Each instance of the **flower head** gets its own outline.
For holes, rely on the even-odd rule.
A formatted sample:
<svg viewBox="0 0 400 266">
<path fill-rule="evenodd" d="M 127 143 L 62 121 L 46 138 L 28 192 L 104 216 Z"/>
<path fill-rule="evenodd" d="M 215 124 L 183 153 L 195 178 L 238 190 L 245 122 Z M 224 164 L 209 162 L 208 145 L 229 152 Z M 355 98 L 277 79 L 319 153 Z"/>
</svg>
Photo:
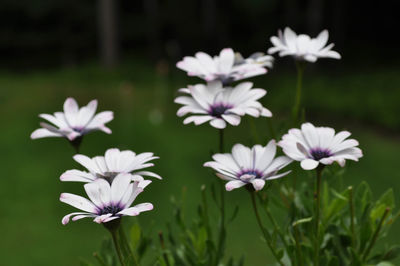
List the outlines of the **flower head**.
<svg viewBox="0 0 400 266">
<path fill-rule="evenodd" d="M 294 160 L 301 162 L 301 167 L 306 170 L 311 170 L 316 168 L 320 163 L 324 165 L 329 165 L 336 161 L 342 168 L 345 164 L 345 160 L 348 159 L 356 161 L 363 156 L 361 149 L 358 148 L 359 142 L 353 139 L 346 139 L 352 134 L 347 131 L 341 131 L 336 134 L 334 129 L 327 127 L 315 127 L 310 123 L 303 123 L 300 129 L 290 129 L 288 134 L 284 135 L 278 145 L 281 146 L 285 154 Z"/>
<path fill-rule="evenodd" d="M 253 146 L 251 149 L 240 144 L 233 145 L 232 153 L 218 154 L 213 155 L 213 161 L 207 162 L 203 165 L 206 167 L 210 167 L 217 171 L 217 176 L 224 180 L 230 181 L 226 185 L 226 190 L 229 191 L 250 184 L 254 187 L 255 190 L 260 190 L 264 187 L 266 180 L 276 179 L 287 175 L 290 171 L 278 174 L 278 171 L 288 165 L 292 160 L 285 156 L 280 156 L 275 158 L 276 150 L 276 144 L 274 140 L 272 140 L 264 147 L 257 145 Z"/>
<path fill-rule="evenodd" d="M 79 108 L 77 102 L 72 98 L 67 98 L 64 104 L 64 112 L 57 112 L 53 115 L 47 114 L 41 114 L 38 116 L 44 119 L 53 124 L 53 125 L 43 122 L 39 124 L 43 127 L 36 130 L 31 134 L 31 138 L 34 139 L 46 137 L 66 137 L 70 142 L 92 131 L 99 130 L 111 135 L 111 130 L 104 125 L 113 119 L 113 112 L 109 111 L 105 111 L 101 112 L 96 115 L 95 114 L 97 107 L 97 100 L 90 101 L 87 106 Z"/>
<path fill-rule="evenodd" d="M 283 35 L 281 30 L 278 31 L 278 36 L 274 36 L 270 38 L 271 41 L 274 47 L 269 48 L 268 53 L 271 54 L 278 52 L 281 57 L 290 55 L 299 60 L 311 62 L 316 62 L 318 58 L 329 58 L 340 59 L 341 57 L 339 53 L 335 51 L 331 50 L 334 45 L 333 43 L 326 46 L 328 39 L 328 31 L 324 30 L 315 38 L 311 38 L 310 36 L 303 34 L 298 35 L 293 31 L 290 28 L 286 27 L 283 33 Z"/>
<path fill-rule="evenodd" d="M 121 218 L 123 216 L 134 216 L 138 215 L 142 212 L 152 210 L 154 206 L 150 203 L 143 203 L 130 207 L 130 206 L 136 198 L 151 181 L 137 182 L 131 182 L 131 176 L 128 174 L 118 174 L 111 184 L 103 179 L 98 179 L 90 183 L 84 185 L 85 190 L 90 200 L 80 196 L 68 193 L 62 193 L 60 196 L 60 201 L 84 211 L 71 213 L 63 217 L 62 222 L 64 225 L 68 223 L 71 217 L 73 221 L 89 217 L 94 218 L 94 222 L 99 223 L 106 223 L 115 219 Z"/>
<path fill-rule="evenodd" d="M 270 111 L 262 106 L 258 100 L 263 97 L 267 92 L 263 89 L 252 89 L 252 82 L 244 82 L 239 84 L 233 88 L 223 88 L 222 82 L 212 82 L 206 85 L 199 84 L 179 90 L 188 95 L 175 98 L 175 102 L 184 105 L 177 112 L 177 116 L 183 116 L 189 113 L 195 114 L 184 119 L 184 125 L 193 122 L 197 125 L 210 121 L 210 123 L 213 127 L 221 129 L 226 127 L 226 122 L 234 126 L 239 125 L 242 116 L 246 114 L 256 117 L 262 116 L 271 117 L 272 115 Z"/>
<path fill-rule="evenodd" d="M 90 158 L 84 155 L 78 154 L 72 158 L 90 171 L 88 172 L 77 170 L 69 170 L 63 173 L 59 178 L 63 181 L 91 182 L 99 178 L 104 179 L 111 183 L 116 176 L 121 173 L 131 173 L 132 180 L 143 181 L 143 176 L 149 176 L 161 179 L 160 175 L 147 171 L 141 170 L 155 165 L 149 161 L 159 158 L 153 155 L 155 154 L 149 152 L 145 153 L 137 154 L 129 150 L 121 151 L 117 148 L 107 149 L 104 156 L 97 156 L 93 158 Z"/>
<path fill-rule="evenodd" d="M 257 53 L 245 59 L 238 53 L 235 55 L 234 51 L 230 48 L 225 48 L 220 52 L 219 56 L 212 57 L 204 52 L 199 52 L 195 54 L 195 57 L 187 56 L 181 61 L 177 63 L 177 67 L 187 72 L 189 76 L 197 76 L 209 82 L 212 81 L 220 81 L 226 84 L 239 80 L 267 73 L 267 69 L 264 67 L 272 67 L 273 58 L 268 55 L 264 55 L 261 53 Z"/>
</svg>

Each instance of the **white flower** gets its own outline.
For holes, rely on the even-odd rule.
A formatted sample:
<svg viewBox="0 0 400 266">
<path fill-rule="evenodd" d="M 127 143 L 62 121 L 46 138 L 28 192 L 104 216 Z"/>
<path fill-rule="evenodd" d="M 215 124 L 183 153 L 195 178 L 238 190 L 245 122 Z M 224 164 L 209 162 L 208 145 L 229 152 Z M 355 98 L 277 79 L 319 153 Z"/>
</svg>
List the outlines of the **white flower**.
<svg viewBox="0 0 400 266">
<path fill-rule="evenodd" d="M 75 221 L 83 218 L 92 217 L 96 223 L 105 223 L 123 216 L 134 216 L 138 215 L 142 212 L 152 210 L 154 206 L 150 203 L 143 203 L 130 207 L 135 199 L 151 181 L 139 182 L 135 182 L 131 183 L 131 176 L 128 174 L 119 174 L 113 181 L 111 185 L 105 179 L 98 179 L 90 183 L 84 185 L 85 190 L 90 200 L 80 196 L 68 193 L 62 193 L 60 196 L 60 201 L 70 205 L 83 211 L 71 213 L 63 217 L 62 222 L 64 225 L 68 223 L 71 217 L 73 221 Z"/>
<path fill-rule="evenodd" d="M 298 35 L 293 31 L 290 28 L 286 27 L 283 34 L 281 30 L 278 31 L 278 36 L 274 36 L 270 38 L 271 41 L 274 47 L 269 48 L 268 53 L 271 54 L 278 52 L 281 57 L 290 55 L 299 60 L 304 60 L 310 62 L 316 62 L 318 58 L 329 58 L 340 59 L 341 57 L 339 53 L 331 50 L 334 45 L 333 43 L 326 46 L 328 39 L 328 31 L 324 30 L 315 38 L 310 38 L 310 36 L 303 34 Z"/>
<path fill-rule="evenodd" d="M 36 130 L 31 134 L 31 138 L 34 139 L 46 137 L 64 137 L 71 141 L 92 131 L 99 130 L 111 135 L 111 130 L 104 125 L 113 119 L 113 112 L 109 111 L 100 112 L 96 116 L 95 114 L 97 107 L 97 100 L 90 101 L 87 106 L 80 108 L 74 98 L 67 98 L 64 104 L 64 112 L 57 112 L 53 115 L 47 114 L 41 114 L 38 116 L 54 124 L 52 125 L 43 122 L 39 124 L 43 127 Z"/>
<path fill-rule="evenodd" d="M 210 121 L 210 123 L 213 127 L 221 129 L 226 127 L 226 122 L 235 126 L 239 125 L 242 116 L 246 114 L 256 117 L 262 116 L 271 117 L 272 115 L 270 111 L 262 106 L 257 100 L 263 97 L 266 93 L 265 89 L 252 88 L 253 84 L 250 82 L 244 82 L 239 84 L 233 88 L 227 87 L 223 88 L 222 82 L 216 81 L 205 85 L 199 84 L 182 89 L 179 91 L 189 95 L 175 98 L 175 103 L 184 105 L 178 110 L 177 115 L 181 117 L 189 113 L 195 114 L 184 119 L 184 125 L 193 122 L 197 125 Z"/>
<path fill-rule="evenodd" d="M 149 161 L 160 158 L 153 155 L 155 154 L 149 152 L 145 153 L 137 154 L 129 150 L 121 151 L 117 148 L 107 149 L 104 156 L 97 156 L 93 158 L 90 158 L 84 155 L 78 154 L 72 158 L 90 171 L 88 172 L 77 170 L 69 170 L 63 173 L 60 177 L 60 181 L 67 181 L 90 182 L 99 178 L 105 179 L 110 182 L 114 179 L 114 177 L 121 173 L 131 173 L 132 180 L 140 181 L 144 180 L 142 176 L 149 176 L 161 179 L 160 175 L 147 171 L 137 171 L 145 168 L 154 166 L 154 164 L 149 162 Z"/>
<path fill-rule="evenodd" d="M 195 57 L 187 56 L 181 61 L 177 63 L 177 67 L 187 72 L 189 76 L 197 76 L 209 82 L 218 80 L 226 84 L 239 80 L 267 73 L 267 69 L 264 67 L 272 67 L 273 58 L 270 56 L 257 53 L 247 59 L 243 59 L 239 53 L 235 54 L 231 48 L 226 48 L 221 51 L 219 56 L 212 57 L 204 52 L 199 52 L 195 54 Z"/>
<path fill-rule="evenodd" d="M 345 164 L 345 160 L 348 159 L 356 161 L 363 156 L 361 149 L 358 148 L 359 142 L 353 139 L 347 139 L 352 133 L 345 131 L 338 132 L 336 135 L 334 129 L 327 127 L 315 127 L 310 123 L 303 123 L 300 129 L 290 129 L 288 134 L 284 135 L 278 145 L 282 147 L 285 154 L 294 160 L 301 162 L 301 167 L 306 170 L 311 170 L 316 168 L 320 163 L 324 165 L 329 165 L 336 161 L 342 168 Z"/>
<path fill-rule="evenodd" d="M 224 180 L 230 181 L 226 185 L 226 190 L 229 191 L 250 184 L 254 187 L 255 190 L 260 190 L 264 187 L 266 180 L 276 179 L 287 175 L 290 171 L 278 174 L 278 171 L 289 164 L 292 160 L 285 156 L 281 156 L 274 158 L 276 153 L 276 144 L 274 140 L 272 140 L 264 147 L 257 145 L 253 146 L 251 149 L 240 144 L 233 145 L 232 153 L 218 154 L 213 155 L 213 161 L 204 164 L 205 167 L 210 167 L 217 171 L 217 176 Z"/>
</svg>

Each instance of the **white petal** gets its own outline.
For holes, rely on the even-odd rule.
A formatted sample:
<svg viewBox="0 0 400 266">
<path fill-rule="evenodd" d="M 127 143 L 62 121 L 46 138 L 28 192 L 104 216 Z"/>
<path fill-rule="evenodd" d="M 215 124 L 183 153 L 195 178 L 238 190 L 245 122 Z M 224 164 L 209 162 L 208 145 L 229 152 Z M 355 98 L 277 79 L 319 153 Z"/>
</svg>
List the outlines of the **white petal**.
<svg viewBox="0 0 400 266">
<path fill-rule="evenodd" d="M 230 181 L 227 183 L 226 183 L 225 187 L 227 191 L 232 191 L 234 189 L 239 188 L 246 185 L 247 184 L 243 182 L 238 180 L 233 180 L 235 181 Z"/>
<path fill-rule="evenodd" d="M 311 170 L 316 168 L 319 164 L 319 162 L 312 159 L 306 159 L 301 161 L 301 167 L 305 170 Z"/>
<path fill-rule="evenodd" d="M 97 208 L 96 207 L 92 202 L 87 199 L 80 196 L 68 193 L 62 193 L 60 196 L 60 201 L 87 212 L 93 213 L 96 212 Z"/>
<path fill-rule="evenodd" d="M 263 188 L 265 184 L 265 180 L 261 179 L 255 179 L 251 181 L 252 184 L 255 190 L 257 190 L 257 191 L 262 189 Z"/>
<path fill-rule="evenodd" d="M 96 178 L 93 174 L 73 169 L 75 170 L 69 170 L 65 172 L 60 176 L 60 180 L 62 181 L 66 181 L 85 182 L 91 182 L 95 180 Z"/>
</svg>

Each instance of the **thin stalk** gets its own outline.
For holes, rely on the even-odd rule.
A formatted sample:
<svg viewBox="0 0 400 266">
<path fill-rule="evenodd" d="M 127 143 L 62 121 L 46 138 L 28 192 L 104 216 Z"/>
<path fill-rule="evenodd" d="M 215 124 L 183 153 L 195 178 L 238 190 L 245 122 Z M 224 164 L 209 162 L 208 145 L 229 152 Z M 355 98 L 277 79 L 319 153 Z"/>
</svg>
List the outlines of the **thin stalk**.
<svg viewBox="0 0 400 266">
<path fill-rule="evenodd" d="M 318 166 L 317 171 L 316 191 L 315 194 L 315 241 L 314 250 L 315 254 L 314 259 L 314 266 L 318 266 L 319 264 L 320 238 L 319 230 L 320 216 L 320 195 L 321 179 L 323 168 Z"/>
<path fill-rule="evenodd" d="M 159 232 L 159 238 L 162 250 L 163 256 L 163 258 L 167 266 L 170 266 L 169 260 L 167 255 L 166 252 L 165 243 L 164 239 L 163 234 L 162 232 Z"/>
<path fill-rule="evenodd" d="M 268 130 L 270 131 L 271 137 L 272 139 L 276 139 L 276 133 L 272 123 L 272 120 L 268 118 L 267 117 L 267 122 Z"/>
<path fill-rule="evenodd" d="M 390 211 L 390 208 L 386 208 L 385 212 L 384 212 L 380 221 L 377 228 L 376 229 L 373 235 L 373 237 L 368 246 L 368 247 L 365 252 L 363 256 L 363 260 L 364 262 L 367 258 L 379 235 L 379 233 L 383 224 L 383 223 L 385 220 Z"/>
<path fill-rule="evenodd" d="M 303 260 L 301 248 L 300 243 L 300 238 L 299 236 L 300 234 L 298 229 L 297 226 L 293 226 L 294 233 L 296 246 L 296 253 L 298 262 L 297 265 L 302 266 L 303 266 Z"/>
<path fill-rule="evenodd" d="M 126 237 L 125 231 L 122 225 L 119 228 L 120 232 L 119 233 L 121 237 L 125 247 L 126 251 L 127 251 L 134 261 L 135 265 L 139 265 L 139 262 L 138 262 L 133 250 L 131 248 Z"/>
<path fill-rule="evenodd" d="M 121 248 L 118 239 L 117 234 L 117 230 L 110 230 L 110 232 L 112 236 L 113 241 L 118 257 L 121 265 L 124 266 L 125 266 L 124 260 L 122 254 Z"/>
<path fill-rule="evenodd" d="M 210 227 L 208 211 L 208 207 L 206 195 L 206 189 L 204 185 L 203 185 L 201 189 L 202 195 L 203 207 L 203 211 L 204 217 L 203 217 L 209 240 L 210 239 L 212 239 L 212 232 Z"/>
<path fill-rule="evenodd" d="M 222 153 L 224 152 L 224 129 L 219 129 L 219 152 Z"/>
<path fill-rule="evenodd" d="M 220 207 L 220 221 L 219 232 L 217 248 L 216 259 L 215 265 L 218 265 L 219 261 L 222 259 L 223 255 L 223 251 L 225 240 L 225 209 L 224 188 L 224 184 L 221 179 L 220 181 L 219 179 L 220 195 L 221 199 L 220 197 L 221 202 Z M 220 129 L 219 132 L 219 152 L 222 153 L 224 152 L 224 129 Z"/>
<path fill-rule="evenodd" d="M 105 262 L 103 260 L 99 255 L 99 254 L 95 252 L 94 254 L 93 252 L 93 256 L 101 266 L 107 266 Z"/>
<path fill-rule="evenodd" d="M 355 227 L 354 223 L 355 215 L 353 199 L 353 189 L 351 185 L 348 189 L 349 191 L 349 200 L 351 219 L 351 227 L 352 241 L 352 245 L 355 251 L 356 247 L 356 240 Z"/>
<path fill-rule="evenodd" d="M 293 122 L 296 126 L 299 121 L 299 113 L 301 105 L 302 84 L 303 78 L 304 68 L 304 64 L 301 63 L 303 62 L 296 61 L 297 75 L 296 94 L 295 98 L 295 102 L 293 110 Z"/>
<path fill-rule="evenodd" d="M 271 241 L 271 237 L 268 231 L 263 227 L 260 215 L 259 214 L 255 197 L 255 191 L 250 191 L 249 189 L 249 192 L 251 196 L 251 200 L 255 215 L 259 226 L 263 234 L 267 244 L 273 255 L 279 264 L 279 265 L 284 266 L 283 262 L 279 258 L 277 253 L 273 247 Z"/>
<path fill-rule="evenodd" d="M 280 237 L 283 244 L 286 250 L 288 250 L 288 245 L 286 240 L 283 235 L 283 234 L 280 229 L 280 228 L 277 223 L 275 219 L 272 215 L 267 206 L 266 207 L 262 209 L 264 209 L 268 217 L 272 223 L 279 236 Z M 261 200 L 260 197 L 261 198 L 259 194 L 257 194 L 259 198 L 259 200 Z"/>
</svg>

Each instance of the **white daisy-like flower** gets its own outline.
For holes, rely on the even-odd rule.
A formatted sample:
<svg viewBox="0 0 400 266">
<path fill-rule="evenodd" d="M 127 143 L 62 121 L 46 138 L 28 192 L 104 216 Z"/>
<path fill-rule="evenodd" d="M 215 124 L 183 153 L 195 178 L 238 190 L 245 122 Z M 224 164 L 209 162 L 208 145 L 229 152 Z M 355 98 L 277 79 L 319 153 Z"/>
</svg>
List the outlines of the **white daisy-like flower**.
<svg viewBox="0 0 400 266">
<path fill-rule="evenodd" d="M 142 212 L 152 210 L 154 206 L 150 203 L 143 203 L 130 207 L 133 202 L 136 198 L 151 181 L 135 182 L 131 183 L 131 176 L 128 174 L 119 174 L 113 181 L 111 185 L 105 179 L 98 179 L 90 183 L 85 184 L 84 188 L 90 200 L 74 194 L 66 193 L 62 193 L 60 196 L 60 201 L 70 205 L 83 211 L 84 212 L 73 212 L 63 217 L 62 222 L 64 225 L 68 223 L 71 217 L 73 221 L 89 217 L 94 218 L 94 222 L 99 223 L 106 223 L 115 219 L 121 218 L 123 216 L 137 216 Z"/>
<path fill-rule="evenodd" d="M 342 131 L 335 134 L 335 130 L 333 128 L 325 127 L 315 127 L 310 123 L 303 123 L 300 129 L 290 129 L 288 133 L 284 135 L 278 145 L 281 146 L 285 154 L 294 160 L 301 162 L 301 167 L 306 170 L 311 170 L 317 168 L 320 164 L 325 165 L 330 165 L 336 161 L 339 165 L 343 167 L 346 159 L 357 161 L 363 156 L 361 149 L 357 147 L 359 144 L 357 140 L 353 139 L 346 139 L 352 134 L 347 131 Z"/>
<path fill-rule="evenodd" d="M 212 81 L 220 81 L 226 84 L 239 80 L 267 73 L 266 67 L 272 67 L 273 57 L 259 53 L 254 54 L 248 58 L 244 59 L 239 53 L 235 53 L 231 48 L 225 48 L 220 52 L 219 56 L 212 57 L 204 52 L 197 52 L 194 57 L 190 56 L 184 57 L 184 59 L 176 64 L 178 68 L 187 72 L 189 76 L 197 76 L 209 82 Z"/>
<path fill-rule="evenodd" d="M 43 127 L 36 130 L 31 134 L 31 138 L 34 139 L 46 137 L 66 137 L 70 142 L 90 132 L 99 130 L 111 135 L 111 130 L 104 125 L 113 119 L 113 111 L 104 111 L 95 115 L 97 107 L 97 100 L 93 100 L 88 103 L 88 105 L 80 108 L 79 107 L 75 99 L 68 97 L 64 103 L 64 112 L 57 112 L 53 115 L 47 114 L 41 114 L 38 116 L 44 119 L 53 124 L 53 125 L 43 122 L 39 124 Z"/>
<path fill-rule="evenodd" d="M 132 180 L 139 181 L 143 181 L 143 176 L 148 176 L 163 179 L 158 175 L 149 171 L 143 171 L 142 169 L 154 166 L 155 165 L 149 161 L 160 158 L 149 152 L 137 154 L 132 151 L 128 150 L 121 151 L 117 148 L 107 149 L 104 156 L 97 156 L 93 158 L 90 158 L 84 155 L 80 154 L 73 156 L 74 160 L 86 168 L 89 172 L 82 171 L 74 169 L 75 170 L 69 170 L 65 172 L 60 176 L 60 180 L 63 181 L 91 182 L 99 178 L 104 179 L 111 183 L 116 176 L 121 173 L 130 173 Z"/>
<path fill-rule="evenodd" d="M 208 85 L 199 84 L 185 88 L 179 90 L 188 95 L 175 98 L 175 103 L 184 105 L 177 111 L 177 115 L 181 117 L 189 113 L 194 114 L 186 118 L 183 123 L 186 124 L 193 122 L 198 125 L 209 121 L 213 127 L 221 129 L 226 127 L 226 122 L 235 126 L 239 125 L 242 116 L 247 114 L 256 117 L 262 116 L 267 117 L 271 117 L 272 113 L 257 101 L 266 94 L 266 90 L 257 88 L 252 88 L 253 84 L 250 82 L 245 82 L 238 84 L 235 88 L 227 87 L 224 88 L 221 82 L 217 81 L 206 84 Z"/>
<path fill-rule="evenodd" d="M 285 156 L 280 156 L 275 158 L 277 144 L 272 139 L 265 147 L 258 145 L 253 146 L 251 149 L 240 144 L 233 145 L 232 153 L 218 154 L 213 155 L 213 161 L 207 162 L 203 165 L 206 167 L 210 167 L 217 171 L 217 176 L 224 180 L 230 181 L 225 186 L 227 191 L 229 191 L 250 184 L 254 187 L 255 190 L 261 190 L 264 186 L 267 180 L 273 180 L 287 175 L 290 171 L 282 173 L 277 172 L 293 161 Z"/>
<path fill-rule="evenodd" d="M 271 54 L 278 52 L 280 57 L 287 56 L 292 56 L 298 60 L 301 60 L 311 62 L 316 62 L 318 58 L 329 58 L 340 59 L 341 57 L 339 53 L 335 51 L 331 50 L 335 44 L 332 43 L 326 46 L 328 39 L 329 34 L 327 30 L 323 30 L 316 38 L 311 38 L 310 36 L 303 34 L 298 35 L 293 31 L 290 28 L 286 27 L 283 33 L 283 35 L 281 30 L 278 31 L 278 36 L 272 36 L 270 40 L 274 46 L 274 47 L 269 48 L 268 53 Z"/>
</svg>

